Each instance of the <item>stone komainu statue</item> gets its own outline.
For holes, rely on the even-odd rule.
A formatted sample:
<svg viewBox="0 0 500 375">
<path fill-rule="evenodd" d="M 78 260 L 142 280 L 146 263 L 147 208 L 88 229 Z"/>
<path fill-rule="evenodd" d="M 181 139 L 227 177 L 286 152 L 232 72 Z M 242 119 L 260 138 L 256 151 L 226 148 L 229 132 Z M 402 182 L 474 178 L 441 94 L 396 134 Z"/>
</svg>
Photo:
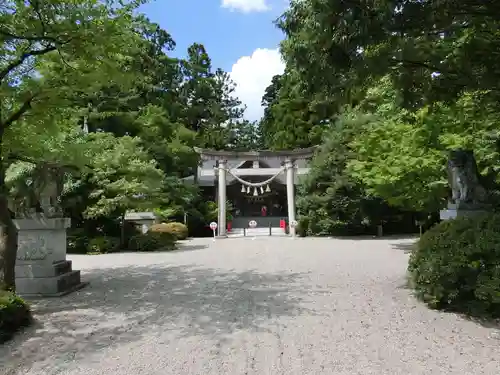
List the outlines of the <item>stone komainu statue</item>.
<svg viewBox="0 0 500 375">
<path fill-rule="evenodd" d="M 450 151 L 448 162 L 448 180 L 452 193 L 451 203 L 459 205 L 467 205 L 471 206 L 483 203 L 486 201 L 486 191 L 480 182 L 480 177 L 473 151 L 458 149 Z"/>
<path fill-rule="evenodd" d="M 62 209 L 60 205 L 60 199 L 64 184 L 64 169 L 52 167 L 44 165 L 29 165 L 26 167 L 21 167 L 14 182 L 10 192 L 11 196 L 9 202 L 10 209 L 16 218 L 29 218 L 38 214 L 42 214 L 47 217 L 62 217 Z"/>
</svg>

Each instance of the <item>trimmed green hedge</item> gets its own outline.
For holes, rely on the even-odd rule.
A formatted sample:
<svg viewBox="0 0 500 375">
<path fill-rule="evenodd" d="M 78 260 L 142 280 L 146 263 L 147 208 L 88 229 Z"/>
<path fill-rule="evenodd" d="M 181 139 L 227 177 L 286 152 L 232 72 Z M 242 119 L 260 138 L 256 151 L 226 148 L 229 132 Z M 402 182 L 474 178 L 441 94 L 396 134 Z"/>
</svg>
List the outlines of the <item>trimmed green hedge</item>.
<svg viewBox="0 0 500 375">
<path fill-rule="evenodd" d="M 465 313 L 476 316 L 500 317 L 500 214 L 486 214 L 480 216 L 456 219 L 442 222 L 424 233 L 411 255 L 408 268 L 411 285 L 415 290 L 417 296 L 433 308 L 450 310 Z"/>
<path fill-rule="evenodd" d="M 22 327 L 25 327 L 31 324 L 32 320 L 31 312 L 28 304 L 23 299 L 10 292 L 4 291 L 0 291 L 0 344 L 12 338 L 13 334 Z"/>
<path fill-rule="evenodd" d="M 152 251 L 166 251 L 175 249 L 176 239 L 175 235 L 169 233 L 153 232 L 149 231 L 149 232 L 131 237 L 128 246 L 128 251 L 143 251 L 147 252 Z"/>
<path fill-rule="evenodd" d="M 177 240 L 185 240 L 188 236 L 188 229 L 186 225 L 182 223 L 174 222 L 166 223 L 157 224 L 153 225 L 150 229 L 151 232 L 165 233 L 169 233 L 174 235 Z"/>
</svg>

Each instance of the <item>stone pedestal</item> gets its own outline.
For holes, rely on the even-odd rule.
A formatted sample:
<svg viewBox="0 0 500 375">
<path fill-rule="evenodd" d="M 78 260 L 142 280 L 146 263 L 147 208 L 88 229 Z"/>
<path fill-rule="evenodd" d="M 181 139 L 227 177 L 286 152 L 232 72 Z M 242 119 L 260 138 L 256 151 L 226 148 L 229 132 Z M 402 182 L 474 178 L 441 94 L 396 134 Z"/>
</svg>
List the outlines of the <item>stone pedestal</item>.
<svg viewBox="0 0 500 375">
<path fill-rule="evenodd" d="M 127 212 L 124 217 L 124 220 L 134 223 L 136 225 L 141 227 L 141 232 L 144 234 L 148 232 L 152 225 L 158 222 L 158 218 L 154 212 Z"/>
<path fill-rule="evenodd" d="M 455 204 L 448 204 L 447 209 L 440 211 L 440 220 L 448 220 L 453 219 L 459 217 L 468 217 L 481 215 L 490 211 L 485 207 L 477 207 L 459 206 Z"/>
<path fill-rule="evenodd" d="M 38 297 L 61 296 L 84 287 L 88 283 L 82 283 L 80 277 L 80 271 L 73 271 L 71 261 L 66 260 L 66 230 L 70 225 L 70 219 L 64 218 L 48 218 L 40 216 L 34 218 L 14 220 L 18 231 L 18 247 L 15 271 L 16 279 L 16 292 L 23 297 Z"/>
</svg>

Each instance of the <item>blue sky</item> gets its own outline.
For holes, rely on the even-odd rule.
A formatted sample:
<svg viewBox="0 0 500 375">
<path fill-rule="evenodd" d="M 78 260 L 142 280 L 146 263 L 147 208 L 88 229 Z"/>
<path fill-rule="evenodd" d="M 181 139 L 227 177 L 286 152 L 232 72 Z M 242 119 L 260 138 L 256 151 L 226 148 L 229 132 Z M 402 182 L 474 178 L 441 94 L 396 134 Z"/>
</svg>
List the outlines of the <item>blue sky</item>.
<svg viewBox="0 0 500 375">
<path fill-rule="evenodd" d="M 273 75 L 282 73 L 284 66 L 279 55 L 278 46 L 284 35 L 274 26 L 273 21 L 285 10 L 288 3 L 286 0 L 154 0 L 140 8 L 152 21 L 158 23 L 171 34 L 177 45 L 174 56 L 183 57 L 188 46 L 195 42 L 203 44 L 211 57 L 214 68 L 220 67 L 230 73 L 237 86 L 237 95 L 247 107 L 245 118 L 257 121 L 262 115 L 260 100 Z"/>
</svg>

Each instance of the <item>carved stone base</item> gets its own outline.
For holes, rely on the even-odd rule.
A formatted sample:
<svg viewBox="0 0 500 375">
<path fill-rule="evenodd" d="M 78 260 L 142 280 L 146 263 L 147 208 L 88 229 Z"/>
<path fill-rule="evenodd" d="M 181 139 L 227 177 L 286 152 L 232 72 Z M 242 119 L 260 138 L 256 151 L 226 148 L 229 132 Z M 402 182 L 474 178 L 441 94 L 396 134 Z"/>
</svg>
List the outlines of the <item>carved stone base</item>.
<svg viewBox="0 0 500 375">
<path fill-rule="evenodd" d="M 35 218 L 14 220 L 18 230 L 18 250 L 15 269 L 16 277 L 16 292 L 23 297 L 33 297 L 60 296 L 84 287 L 87 283 L 81 283 L 80 272 L 72 270 L 72 262 L 66 260 L 66 228 L 70 226 L 70 220 L 63 218 L 48 218 L 39 216 Z"/>
</svg>

